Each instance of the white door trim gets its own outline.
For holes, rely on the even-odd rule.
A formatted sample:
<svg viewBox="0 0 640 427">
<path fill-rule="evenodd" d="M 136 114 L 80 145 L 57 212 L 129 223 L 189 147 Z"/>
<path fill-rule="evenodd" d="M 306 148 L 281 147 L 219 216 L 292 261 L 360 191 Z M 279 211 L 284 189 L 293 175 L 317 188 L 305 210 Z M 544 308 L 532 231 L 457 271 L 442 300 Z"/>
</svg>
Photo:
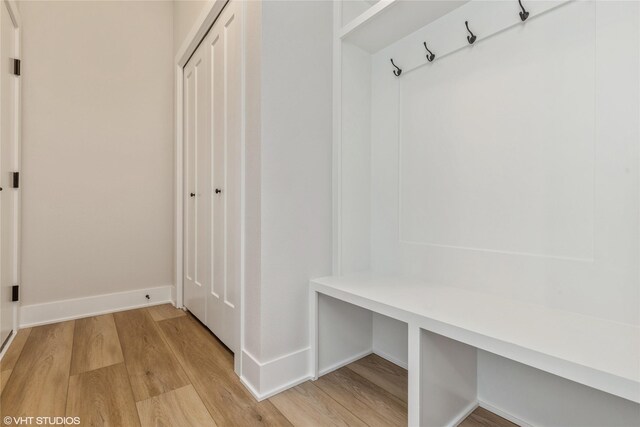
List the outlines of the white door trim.
<svg viewBox="0 0 640 427">
<path fill-rule="evenodd" d="M 16 283 L 22 287 L 21 280 L 21 191 L 17 191 L 15 195 L 14 212 L 14 226 L 17 237 L 14 242 L 14 276 L 16 279 Z M 16 133 L 15 137 L 14 162 L 16 166 L 16 171 L 21 172 L 21 139 L 22 135 L 21 120 L 21 108 L 22 104 L 21 91 L 22 82 L 20 77 L 16 81 L 16 87 L 14 127 Z M 17 59 L 22 59 L 21 44 L 21 37 L 22 29 L 21 18 L 16 0 L 3 0 L 9 13 L 15 28 L 15 49 Z M 16 302 L 13 307 L 13 332 L 12 339 L 19 327 L 19 308 L 20 302 Z"/>
</svg>

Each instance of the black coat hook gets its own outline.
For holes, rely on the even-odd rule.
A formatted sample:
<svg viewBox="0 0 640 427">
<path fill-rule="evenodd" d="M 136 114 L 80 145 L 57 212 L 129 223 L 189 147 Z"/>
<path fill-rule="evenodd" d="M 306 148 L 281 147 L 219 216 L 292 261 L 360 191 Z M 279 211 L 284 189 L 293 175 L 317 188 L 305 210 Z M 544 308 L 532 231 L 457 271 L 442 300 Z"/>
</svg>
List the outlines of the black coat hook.
<svg viewBox="0 0 640 427">
<path fill-rule="evenodd" d="M 467 36 L 467 39 L 469 44 L 473 44 L 476 40 L 477 36 L 473 34 L 469 28 L 468 21 L 465 21 L 465 25 L 470 35 L 471 36 Z"/>
<path fill-rule="evenodd" d="M 428 53 L 426 56 L 427 60 L 430 62 L 432 62 L 435 58 L 435 54 L 432 53 L 428 48 L 426 42 L 423 42 L 424 46 Z"/>
<path fill-rule="evenodd" d="M 394 75 L 397 77 L 401 75 L 402 71 L 403 70 L 398 67 L 398 65 L 397 67 L 393 61 L 393 59 L 390 59 L 390 60 L 392 64 L 396 69 L 397 70 L 393 70 Z"/>
<path fill-rule="evenodd" d="M 520 17 L 523 22 L 529 17 L 529 12 L 525 10 L 525 9 L 522 4 L 521 0 L 518 0 L 520 6 L 522 10 L 519 14 Z"/>
</svg>

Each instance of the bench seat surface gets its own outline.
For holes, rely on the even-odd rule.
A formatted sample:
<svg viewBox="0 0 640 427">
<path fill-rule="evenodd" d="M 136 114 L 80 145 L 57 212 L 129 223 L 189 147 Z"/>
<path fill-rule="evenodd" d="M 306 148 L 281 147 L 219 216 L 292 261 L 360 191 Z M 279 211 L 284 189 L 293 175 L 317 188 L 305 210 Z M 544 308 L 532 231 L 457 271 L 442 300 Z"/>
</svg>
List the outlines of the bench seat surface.
<svg viewBox="0 0 640 427">
<path fill-rule="evenodd" d="M 636 402 L 640 402 L 640 327 L 526 303 L 499 296 L 405 278 L 380 276 L 368 272 L 341 277 L 333 276 L 316 279 L 311 282 L 311 289 L 316 291 L 406 322 L 415 322 L 421 327 L 477 347 Z"/>
</svg>

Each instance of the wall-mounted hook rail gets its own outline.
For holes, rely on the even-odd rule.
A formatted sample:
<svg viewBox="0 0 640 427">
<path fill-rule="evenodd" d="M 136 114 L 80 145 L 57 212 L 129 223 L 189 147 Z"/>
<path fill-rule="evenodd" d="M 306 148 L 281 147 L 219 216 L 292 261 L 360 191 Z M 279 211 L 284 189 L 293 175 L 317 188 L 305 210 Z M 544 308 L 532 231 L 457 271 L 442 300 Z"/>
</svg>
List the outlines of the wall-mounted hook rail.
<svg viewBox="0 0 640 427">
<path fill-rule="evenodd" d="M 398 66 L 396 66 L 392 58 L 391 60 L 390 58 L 391 64 L 397 69 L 393 70 L 393 74 L 397 77 L 401 75 L 402 71 Z"/>
<path fill-rule="evenodd" d="M 466 28 L 470 35 L 468 37 L 467 35 L 467 39 L 469 44 L 473 44 L 476 40 L 477 36 L 473 34 L 469 28 L 468 21 L 465 21 L 465 24 Z"/>
<path fill-rule="evenodd" d="M 519 5 L 522 10 L 519 14 L 521 21 L 525 22 L 524 21 L 529 17 L 529 12 L 525 10 L 525 9 L 522 4 L 521 0 L 518 0 Z"/>
<path fill-rule="evenodd" d="M 413 65 L 405 65 L 401 71 L 403 76 L 419 68 L 426 67 L 430 67 L 430 55 L 433 55 L 433 60 L 437 56 L 438 62 L 457 52 L 469 48 L 469 44 L 473 44 L 479 39 L 477 35 L 472 32 L 470 28 L 469 21 L 464 21 L 468 34 L 467 38 L 468 44 L 459 44 L 452 49 L 442 51 L 443 46 L 436 47 L 437 55 L 430 50 L 427 43 L 432 43 L 432 41 L 427 42 L 423 42 L 426 56 L 429 61 L 420 60 L 416 60 Z M 488 43 L 496 35 L 501 33 L 509 29 L 522 26 L 523 21 L 517 20 L 512 14 L 516 13 L 515 2 L 508 1 L 505 5 L 505 11 L 507 14 L 507 20 L 503 23 L 484 23 L 481 31 L 482 41 Z M 537 20 L 540 19 L 550 11 L 557 9 L 567 2 L 543 2 L 550 5 L 545 5 L 539 4 L 539 8 L 533 12 L 525 10 L 524 18 Z M 512 19 L 508 19 L 509 14 L 513 17 Z M 526 0 L 518 0 L 521 2 L 526 2 Z M 506 9 L 513 8 L 510 12 Z M 392 59 L 391 63 L 395 65 Z M 416 54 L 418 53 L 416 48 Z"/>
<path fill-rule="evenodd" d="M 429 62 L 432 62 L 435 58 L 435 54 L 432 53 L 427 46 L 426 42 L 423 42 L 424 46 L 428 53 L 427 53 L 426 57 Z"/>
</svg>

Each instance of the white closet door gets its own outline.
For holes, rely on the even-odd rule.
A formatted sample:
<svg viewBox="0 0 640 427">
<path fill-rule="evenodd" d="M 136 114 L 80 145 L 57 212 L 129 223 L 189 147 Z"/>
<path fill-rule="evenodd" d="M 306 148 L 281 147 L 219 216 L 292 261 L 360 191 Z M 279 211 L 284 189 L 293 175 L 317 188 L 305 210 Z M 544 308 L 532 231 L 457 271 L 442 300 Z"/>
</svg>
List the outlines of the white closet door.
<svg viewBox="0 0 640 427">
<path fill-rule="evenodd" d="M 198 49 L 185 68 L 184 92 L 185 96 L 185 132 L 184 136 L 185 146 L 185 257 L 184 304 L 201 322 L 206 322 L 206 295 L 211 283 L 212 220 L 211 209 L 212 200 L 211 177 L 212 170 L 210 129 L 211 105 L 206 95 L 209 91 L 210 71 L 207 49 Z"/>
<path fill-rule="evenodd" d="M 239 15 L 241 8 L 241 3 L 230 2 L 221 16 L 219 23 L 208 37 L 212 71 L 212 87 L 210 99 L 212 104 L 213 120 L 214 173 L 213 178 L 214 188 L 219 191 L 214 192 L 214 277 L 207 303 L 207 325 L 218 338 L 234 352 L 237 348 L 236 338 L 238 335 L 239 315 L 240 265 L 241 260 L 240 245 L 241 241 L 240 228 L 242 121 L 242 21 Z"/>
<path fill-rule="evenodd" d="M 185 210 L 184 287 L 184 305 L 232 350 L 236 351 L 239 326 L 239 301 L 241 270 L 241 167 L 242 145 L 242 21 L 239 15 L 242 8 L 241 2 L 230 2 L 184 69 Z"/>
</svg>

